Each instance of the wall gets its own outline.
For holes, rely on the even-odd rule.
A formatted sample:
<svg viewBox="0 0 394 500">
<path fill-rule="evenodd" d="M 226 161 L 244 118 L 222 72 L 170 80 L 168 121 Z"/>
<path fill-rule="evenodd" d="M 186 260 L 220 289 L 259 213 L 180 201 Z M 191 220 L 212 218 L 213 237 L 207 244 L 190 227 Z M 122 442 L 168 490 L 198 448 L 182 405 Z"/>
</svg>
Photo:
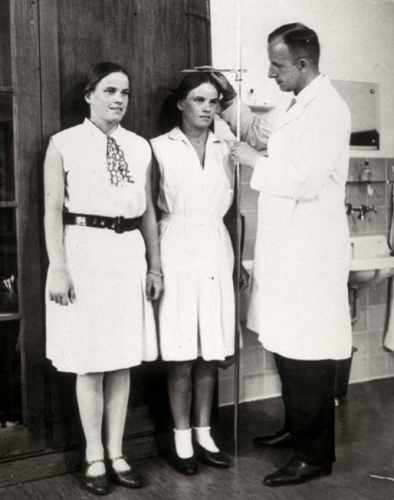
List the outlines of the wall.
<svg viewBox="0 0 394 500">
<path fill-rule="evenodd" d="M 384 234 L 388 237 L 391 220 L 391 214 L 394 174 L 392 168 L 394 164 L 394 158 L 350 158 L 348 181 L 346 189 L 346 201 L 356 206 L 364 204 L 376 207 L 376 213 L 369 213 L 364 220 L 360 220 L 357 215 L 353 214 L 348 217 L 350 234 L 355 236 L 362 235 Z M 354 357 L 351 377 L 352 381 L 370 380 L 394 375 L 394 354 L 386 351 L 382 347 L 388 311 L 387 303 L 390 281 L 386 280 L 376 285 L 360 289 L 360 317 L 353 329 L 353 345 L 359 349 Z M 372 169 L 373 181 L 368 189 L 368 184 L 360 182 L 360 176 L 368 162 L 367 168 Z"/>
<path fill-rule="evenodd" d="M 391 53 L 394 42 L 394 1 L 388 0 L 241 0 L 242 22 L 242 64 L 246 71 L 242 84 L 242 95 L 245 99 L 249 89 L 254 88 L 258 104 L 274 105 L 282 96 L 275 83 L 267 78 L 268 64 L 266 49 L 266 40 L 269 33 L 280 25 L 291 22 L 303 22 L 317 31 L 322 48 L 320 71 L 337 80 L 379 83 L 380 100 L 379 108 L 381 145 L 379 151 L 355 149 L 350 150 L 351 159 L 347 189 L 347 201 L 354 205 L 373 204 L 377 207 L 377 214 L 368 214 L 365 221 L 349 216 L 349 227 L 351 234 L 388 234 L 390 219 L 391 184 L 385 182 L 393 180 L 391 168 L 394 164 L 394 91 L 394 58 Z M 354 356 L 350 382 L 355 382 L 394 375 L 394 355 L 384 351 L 382 345 L 384 326 L 386 319 L 388 281 L 362 290 L 360 296 L 360 320 L 355 324 L 353 339 L 358 351 Z M 274 396 L 280 394 L 280 386 L 272 356 L 261 347 L 254 333 L 245 331 L 241 362 L 240 400 L 244 401 Z M 213 65 L 218 68 L 234 68 L 236 63 L 236 0 L 211 0 L 212 42 Z M 257 193 L 249 188 L 249 173 L 241 172 L 241 209 L 246 217 L 246 234 L 244 256 L 248 264 L 252 263 L 257 215 L 256 211 Z M 220 373 L 220 404 L 233 403 L 233 367 Z M 375 183 L 373 196 L 368 195 L 367 186 L 359 181 L 359 173 L 366 159 L 369 163 Z M 219 121 L 216 128 L 225 136 L 228 131 Z M 233 75 L 229 73 L 229 79 L 233 81 Z"/>
<path fill-rule="evenodd" d="M 342 80 L 380 83 L 380 116 L 382 135 L 381 150 L 370 155 L 381 157 L 394 157 L 394 122 L 392 118 L 394 114 L 394 60 L 392 53 L 394 42 L 394 2 L 390 0 L 240 0 L 242 13 L 242 56 L 243 66 L 247 71 L 244 76 L 243 87 L 243 95 L 251 88 L 255 89 L 258 103 L 273 103 L 278 100 L 280 94 L 274 81 L 267 79 L 268 63 L 266 44 L 267 36 L 272 30 L 285 23 L 298 21 L 310 26 L 318 33 L 322 49 L 320 69 L 334 79 Z M 221 68 L 234 68 L 236 63 L 236 41 L 235 0 L 211 0 L 212 42 L 212 59 L 215 66 Z M 353 156 L 365 156 L 362 152 L 354 151 Z"/>
</svg>

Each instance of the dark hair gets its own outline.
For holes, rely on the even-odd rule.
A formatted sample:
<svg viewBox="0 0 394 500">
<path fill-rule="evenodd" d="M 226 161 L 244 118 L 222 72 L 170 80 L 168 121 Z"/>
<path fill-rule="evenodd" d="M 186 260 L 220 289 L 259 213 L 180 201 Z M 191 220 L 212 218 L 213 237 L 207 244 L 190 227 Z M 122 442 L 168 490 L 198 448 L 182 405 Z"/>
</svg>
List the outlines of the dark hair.
<svg viewBox="0 0 394 500">
<path fill-rule="evenodd" d="M 314 66 L 318 67 L 320 54 L 320 47 L 318 37 L 316 32 L 301 23 L 290 23 L 282 26 L 273 31 L 268 37 L 268 43 L 270 43 L 276 39 L 281 39 L 287 46 L 294 59 L 304 58 L 310 60 Z"/>
<path fill-rule="evenodd" d="M 100 62 L 92 68 L 83 81 L 77 83 L 67 91 L 63 98 L 61 106 L 62 126 L 63 129 L 69 128 L 81 123 L 90 116 L 90 108 L 85 99 L 86 94 L 95 90 L 96 87 L 101 80 L 110 74 L 120 72 L 126 75 L 130 79 L 128 74 L 124 67 L 118 64 L 110 62 Z"/>
<path fill-rule="evenodd" d="M 84 96 L 88 93 L 94 91 L 99 82 L 106 77 L 111 74 L 120 72 L 126 75 L 130 81 L 130 78 L 127 71 L 123 66 L 118 64 L 110 62 L 100 62 L 93 67 L 87 75 L 85 79 L 83 92 Z"/>
<path fill-rule="evenodd" d="M 181 81 L 177 89 L 165 99 L 161 108 L 159 116 L 159 123 L 162 133 L 169 131 L 176 126 L 180 126 L 182 122 L 182 113 L 178 108 L 177 103 L 188 96 L 190 92 L 204 83 L 208 83 L 215 87 L 219 96 L 221 91 L 218 85 L 208 72 L 196 71 L 185 76 Z"/>
</svg>

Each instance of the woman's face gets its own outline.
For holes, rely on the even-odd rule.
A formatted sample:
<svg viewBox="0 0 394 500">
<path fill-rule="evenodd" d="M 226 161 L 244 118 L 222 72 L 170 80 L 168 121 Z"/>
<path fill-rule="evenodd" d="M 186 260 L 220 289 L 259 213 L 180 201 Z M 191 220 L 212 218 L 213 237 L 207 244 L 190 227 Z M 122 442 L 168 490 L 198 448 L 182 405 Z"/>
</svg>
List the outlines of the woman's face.
<svg viewBox="0 0 394 500">
<path fill-rule="evenodd" d="M 85 95 L 85 99 L 90 106 L 90 117 L 91 121 L 101 128 L 105 129 L 109 126 L 119 123 L 124 116 L 127 109 L 129 98 L 129 79 L 123 72 L 114 72 L 101 79 L 94 90 Z"/>
<path fill-rule="evenodd" d="M 209 127 L 213 120 L 218 107 L 218 92 L 212 84 L 208 83 L 204 83 L 190 91 L 186 98 L 178 101 L 178 107 L 182 113 L 182 122 L 183 126 L 187 126 L 194 129 L 199 130 L 207 129 Z"/>
</svg>

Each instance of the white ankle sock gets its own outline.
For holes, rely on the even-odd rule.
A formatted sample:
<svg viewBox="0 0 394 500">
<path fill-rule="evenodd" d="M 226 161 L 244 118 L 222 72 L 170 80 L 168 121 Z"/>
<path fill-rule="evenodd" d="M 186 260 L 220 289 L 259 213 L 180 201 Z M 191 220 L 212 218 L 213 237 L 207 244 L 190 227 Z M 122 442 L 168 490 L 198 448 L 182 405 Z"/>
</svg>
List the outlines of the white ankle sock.
<svg viewBox="0 0 394 500">
<path fill-rule="evenodd" d="M 202 447 L 211 452 L 218 452 L 219 450 L 215 444 L 215 443 L 212 438 L 210 432 L 210 428 L 209 426 L 207 427 L 193 427 L 193 429 L 195 433 L 195 438 L 196 440 Z"/>
<path fill-rule="evenodd" d="M 181 430 L 174 429 L 175 437 L 175 446 L 177 454 L 181 458 L 188 458 L 192 457 L 194 453 L 192 443 L 192 432 L 190 427 L 189 429 Z"/>
</svg>

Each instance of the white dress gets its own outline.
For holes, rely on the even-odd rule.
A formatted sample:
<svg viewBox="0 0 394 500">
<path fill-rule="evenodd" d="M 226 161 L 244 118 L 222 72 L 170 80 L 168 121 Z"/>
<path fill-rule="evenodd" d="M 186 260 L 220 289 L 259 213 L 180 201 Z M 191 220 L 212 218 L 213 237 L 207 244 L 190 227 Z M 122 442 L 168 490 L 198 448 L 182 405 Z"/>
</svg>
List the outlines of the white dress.
<svg viewBox="0 0 394 500">
<path fill-rule="evenodd" d="M 232 202 L 233 165 L 230 160 L 228 145 L 209 132 L 207 141 L 204 168 L 200 163 L 196 152 L 186 136 L 177 128 L 151 141 L 160 172 L 160 190 L 158 204 L 163 214 L 159 226 L 162 265 L 165 289 L 159 306 L 159 325 L 161 354 L 164 360 L 178 361 L 195 359 L 200 355 L 205 360 L 221 360 L 234 353 L 234 292 L 232 279 L 234 259 L 231 241 L 223 220 Z"/>
<path fill-rule="evenodd" d="M 64 225 L 64 244 L 67 264 L 75 289 L 76 301 L 68 306 L 61 306 L 49 300 L 46 293 L 47 356 L 58 370 L 80 374 L 109 371 L 128 368 L 157 358 L 157 342 L 152 305 L 145 297 L 146 265 L 144 240 L 139 230 L 117 234 L 113 230 L 72 225 Z M 146 140 L 118 126 L 112 136 L 123 150 L 133 178 L 134 183 L 125 182 L 122 186 L 111 186 L 106 159 L 107 138 L 91 121 L 86 120 L 83 124 L 58 133 L 51 138 L 62 157 L 66 180 L 65 207 L 69 212 L 128 218 L 138 217 L 144 213 L 146 206 L 145 192 L 146 172 L 151 159 L 151 150 Z"/>
</svg>

